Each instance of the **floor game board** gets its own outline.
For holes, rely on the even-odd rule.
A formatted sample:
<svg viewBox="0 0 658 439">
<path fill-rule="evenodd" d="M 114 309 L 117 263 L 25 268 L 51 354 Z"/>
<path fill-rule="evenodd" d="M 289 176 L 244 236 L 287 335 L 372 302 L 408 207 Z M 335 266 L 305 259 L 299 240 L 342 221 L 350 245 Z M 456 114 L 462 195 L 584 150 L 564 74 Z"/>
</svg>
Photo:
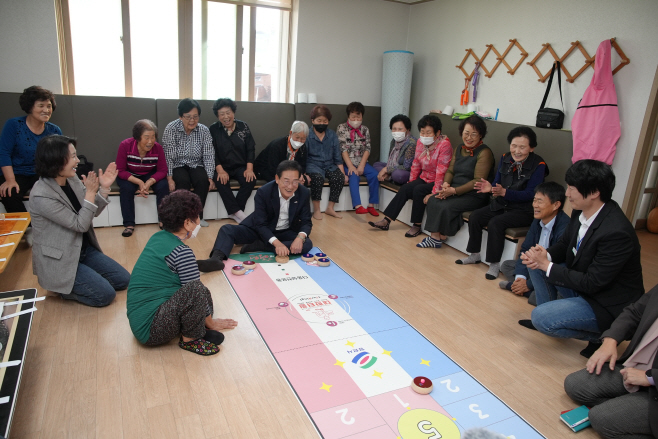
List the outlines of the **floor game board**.
<svg viewBox="0 0 658 439">
<path fill-rule="evenodd" d="M 544 437 L 393 311 L 333 262 L 325 268 L 295 258 L 286 264 L 261 263 L 252 271 L 240 276 L 231 274 L 231 266 L 241 262 L 228 260 L 225 271 L 226 276 L 279 366 L 321 435 L 328 439 L 401 438 L 405 439 L 428 438 L 459 439 L 464 431 L 473 427 L 484 427 L 513 439 L 532 439 Z M 410 388 L 411 380 L 419 375 L 433 380 L 434 388 L 429 395 L 418 394 Z M 263 255 L 253 255 L 255 261 L 264 262 Z M 317 247 L 311 253 L 321 252 Z"/>
</svg>

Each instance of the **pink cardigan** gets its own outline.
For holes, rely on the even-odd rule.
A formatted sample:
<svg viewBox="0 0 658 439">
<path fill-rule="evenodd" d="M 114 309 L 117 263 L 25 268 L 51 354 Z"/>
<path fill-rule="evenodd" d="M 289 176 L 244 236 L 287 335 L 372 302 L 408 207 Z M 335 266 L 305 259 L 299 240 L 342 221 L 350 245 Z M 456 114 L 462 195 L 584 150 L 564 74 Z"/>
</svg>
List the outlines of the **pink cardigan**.
<svg viewBox="0 0 658 439">
<path fill-rule="evenodd" d="M 573 142 L 573 163 L 582 159 L 595 159 L 611 165 L 616 151 L 616 145 L 621 133 L 619 113 L 617 105 L 617 97 L 611 69 L 611 40 L 605 40 L 599 45 L 596 55 L 594 75 L 579 104 L 571 123 Z"/>
</svg>

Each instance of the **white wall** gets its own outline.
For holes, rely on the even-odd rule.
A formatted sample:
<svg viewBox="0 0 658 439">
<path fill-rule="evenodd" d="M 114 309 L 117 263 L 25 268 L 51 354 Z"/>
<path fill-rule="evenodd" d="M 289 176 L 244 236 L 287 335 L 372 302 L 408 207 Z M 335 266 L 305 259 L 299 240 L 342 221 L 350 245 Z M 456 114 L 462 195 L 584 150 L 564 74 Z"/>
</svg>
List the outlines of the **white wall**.
<svg viewBox="0 0 658 439">
<path fill-rule="evenodd" d="M 364 104 L 377 106 L 381 104 L 381 93 L 383 52 L 389 50 L 405 50 L 407 43 L 408 20 L 410 7 L 407 5 L 379 0 L 300 0 L 299 5 L 295 81 L 293 89 L 297 93 L 317 93 L 318 102 L 336 104 L 344 104 L 357 100 Z"/>
<path fill-rule="evenodd" d="M 61 93 L 61 88 L 56 23 L 54 4 L 54 0 L 0 0 L 0 92 L 21 92 L 27 87 L 33 85 L 39 85 L 56 93 Z"/>
<path fill-rule="evenodd" d="M 502 63 L 491 79 L 480 75 L 477 106 L 493 114 L 500 108 L 499 120 L 534 126 L 536 113 L 541 103 L 546 85 L 539 82 L 533 68 L 525 64 L 534 58 L 544 43 L 551 43 L 559 57 L 578 39 L 593 56 L 601 40 L 615 37 L 631 62 L 614 76 L 622 125 L 622 132 L 613 166 L 618 181 L 613 197 L 621 203 L 625 192 L 653 77 L 658 63 L 658 2 L 654 0 L 555 0 L 551 2 L 536 0 L 512 0 L 491 2 L 486 0 L 443 0 L 411 6 L 408 50 L 415 52 L 414 79 L 412 85 L 412 120 L 433 109 L 442 109 L 449 104 L 459 111 L 459 97 L 464 84 L 464 74 L 454 66 L 461 63 L 467 48 L 473 48 L 478 57 L 483 54 L 487 44 L 493 44 L 502 55 L 509 43 L 509 39 L 516 38 L 529 55 L 513 76 L 508 74 Z M 575 108 L 591 80 L 593 69 L 589 68 L 573 83 L 567 83 L 563 75 L 563 90 L 566 118 L 564 128 L 569 129 Z M 578 50 L 564 63 L 572 74 L 584 64 Z M 547 52 L 538 65 L 542 72 L 548 71 L 553 59 Z M 512 49 L 506 60 L 513 67 L 520 57 L 517 49 Z M 552 91 L 547 106 L 559 108 L 559 94 Z M 495 57 L 490 55 L 485 60 L 484 65 L 491 69 L 495 64 Z M 613 51 L 613 68 L 620 60 Z M 467 62 L 471 71 L 474 65 L 472 56 Z M 539 145 L 538 152 L 542 149 L 551 145 Z"/>
</svg>

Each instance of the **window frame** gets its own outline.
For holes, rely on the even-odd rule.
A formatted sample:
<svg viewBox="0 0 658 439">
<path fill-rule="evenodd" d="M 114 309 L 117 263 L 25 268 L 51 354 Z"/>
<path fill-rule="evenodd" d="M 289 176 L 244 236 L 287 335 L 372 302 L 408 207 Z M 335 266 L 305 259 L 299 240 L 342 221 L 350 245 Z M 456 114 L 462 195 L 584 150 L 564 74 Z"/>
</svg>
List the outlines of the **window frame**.
<svg viewBox="0 0 658 439">
<path fill-rule="evenodd" d="M 288 13 L 288 20 L 282 15 L 281 41 L 279 45 L 281 53 L 280 72 L 285 81 L 278 84 L 280 97 L 279 102 L 289 102 L 292 36 L 292 2 L 282 5 L 268 4 L 266 0 L 238 1 L 226 0 L 201 0 L 202 70 L 202 97 L 207 98 L 207 67 L 208 2 L 226 3 L 236 6 L 236 26 L 235 101 L 242 101 L 242 97 L 244 7 L 252 8 L 250 14 L 248 76 L 249 83 L 247 100 L 254 101 L 256 41 L 256 20 L 259 7 L 276 9 Z M 179 98 L 193 97 L 194 92 L 194 55 L 193 0 L 178 0 L 178 30 Z M 61 78 L 63 94 L 75 95 L 75 78 L 72 53 L 71 26 L 68 0 L 55 0 Z M 129 0 L 120 0 L 122 15 L 122 36 L 124 67 L 125 97 L 133 97 L 133 91 Z M 287 29 L 282 25 L 287 24 Z"/>
</svg>

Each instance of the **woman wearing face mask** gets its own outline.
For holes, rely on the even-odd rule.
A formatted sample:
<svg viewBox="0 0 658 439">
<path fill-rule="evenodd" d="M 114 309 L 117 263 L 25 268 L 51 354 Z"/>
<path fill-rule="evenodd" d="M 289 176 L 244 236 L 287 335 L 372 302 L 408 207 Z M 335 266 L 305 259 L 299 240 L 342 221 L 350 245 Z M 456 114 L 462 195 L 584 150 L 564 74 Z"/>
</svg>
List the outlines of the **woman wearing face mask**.
<svg viewBox="0 0 658 439">
<path fill-rule="evenodd" d="M 60 295 L 65 299 L 75 300 L 89 306 L 99 307 L 109 305 L 114 299 L 117 291 L 127 287 L 131 276 L 123 267 L 103 253 L 96 238 L 92 222 L 94 217 L 99 215 L 109 202 L 107 196 L 118 173 L 114 162 L 110 163 L 104 172 L 99 169 L 98 175 L 92 171 L 80 181 L 76 174 L 76 167 L 79 162 L 76 153 L 76 140 L 55 134 L 40 140 L 35 153 L 36 174 L 40 177 L 30 192 L 30 210 L 34 232 L 32 255 L 34 272 L 37 276 L 39 284 L 45 289 Z"/>
<path fill-rule="evenodd" d="M 32 187 L 39 178 L 35 171 L 35 153 L 38 142 L 47 135 L 62 134 L 60 128 L 49 121 L 56 108 L 55 96 L 50 91 L 38 86 L 32 86 L 25 89 L 19 98 L 20 107 L 28 115 L 7 120 L 0 136 L 0 167 L 3 171 L 0 175 L 0 196 L 7 212 L 26 212 L 22 198 Z"/>
<path fill-rule="evenodd" d="M 391 119 L 389 126 L 393 138 L 391 141 L 388 162 L 377 162 L 372 165 L 378 172 L 378 181 L 391 180 L 397 184 L 402 185 L 409 181 L 410 171 L 415 155 L 415 149 L 418 139 L 411 134 L 411 120 L 406 115 L 398 114 Z"/>
<path fill-rule="evenodd" d="M 427 194 L 437 193 L 442 187 L 444 176 L 449 166 L 452 155 L 452 149 L 450 141 L 447 136 L 441 133 L 442 123 L 436 115 L 427 115 L 422 117 L 418 123 L 418 128 L 420 132 L 420 137 L 417 143 L 415 157 L 411 169 L 409 182 L 403 185 L 384 211 L 385 218 L 377 222 L 369 222 L 370 226 L 383 230 L 388 230 L 391 222 L 395 220 L 408 200 L 413 199 L 411 218 L 412 226 L 404 237 L 416 237 L 421 231 L 421 224 L 425 208 L 424 200 Z"/>
<path fill-rule="evenodd" d="M 456 264 L 475 264 L 481 261 L 480 253 L 482 237 L 482 230 L 486 225 L 488 233 L 486 260 L 490 265 L 485 277 L 491 280 L 498 278 L 500 262 L 504 248 L 505 229 L 530 226 L 534 218 L 532 205 L 535 193 L 535 187 L 544 181 L 549 172 L 544 160 L 533 152 L 537 144 L 536 135 L 530 127 L 520 126 L 511 130 L 507 138 L 510 145 L 510 152 L 502 156 L 493 184 L 482 178 L 474 186 L 478 193 L 491 194 L 489 205 L 473 211 L 469 217 L 469 239 L 466 251 L 470 253 L 468 257 L 456 260 Z"/>
<path fill-rule="evenodd" d="M 127 295 L 127 314 L 132 332 L 141 343 L 150 346 L 164 344 L 179 336 L 179 348 L 204 356 L 217 354 L 224 337 L 220 330 L 234 328 L 238 323 L 230 319 L 213 319 L 213 302 L 210 291 L 200 282 L 200 274 L 193 251 L 184 242 L 196 236 L 200 228 L 200 214 L 203 208 L 198 196 L 186 190 L 177 190 L 168 195 L 159 206 L 158 211 L 163 230 L 156 233 L 150 238 L 134 267 Z"/>
<path fill-rule="evenodd" d="M 378 173 L 373 166 L 368 163 L 371 147 L 370 134 L 368 128 L 362 123 L 365 107 L 359 102 L 351 102 L 346 109 L 348 121 L 339 125 L 337 131 L 342 156 L 349 180 L 349 184 L 353 207 L 358 215 L 369 213 L 374 216 L 379 216 L 379 213 L 375 210 L 374 205 L 379 203 L 379 186 Z M 361 175 L 366 177 L 369 188 L 369 204 L 367 209 L 362 206 L 359 188 Z"/>
<path fill-rule="evenodd" d="M 448 236 L 453 236 L 459 231 L 463 224 L 462 214 L 466 211 L 472 211 L 486 205 L 488 198 L 487 194 L 478 193 L 474 185 L 482 179 L 489 181 L 493 180 L 494 162 L 493 152 L 483 142 L 487 129 L 485 122 L 476 114 L 460 122 L 459 131 L 463 144 L 454 152 L 441 189 L 438 193 L 427 195 L 425 199 L 427 206 L 427 219 L 425 225 L 425 229 L 431 232 L 431 236 L 427 237 L 416 245 L 420 248 L 439 248 Z"/>
<path fill-rule="evenodd" d="M 292 125 L 288 136 L 286 136 L 273 140 L 257 157 L 254 163 L 254 169 L 258 179 L 264 180 L 268 182 L 275 180 L 276 170 L 281 162 L 287 160 L 293 160 L 299 163 L 302 168 L 302 173 L 301 180 L 303 184 L 308 178 L 304 176 L 308 153 L 306 142 L 309 132 L 309 127 L 304 121 L 295 121 Z"/>
<path fill-rule="evenodd" d="M 338 137 L 334 131 L 327 128 L 332 116 L 330 110 L 324 105 L 316 105 L 311 111 L 311 120 L 313 128 L 310 132 L 307 139 L 308 155 L 306 171 L 311 180 L 310 184 L 312 204 L 314 209 L 313 218 L 317 220 L 322 220 L 322 213 L 320 209 L 320 203 L 325 177 L 329 182 L 330 192 L 329 201 L 325 213 L 336 218 L 343 218 L 333 210 L 339 199 L 343 186 L 347 183 L 348 179 L 343 168 L 343 161 L 341 155 Z"/>
<path fill-rule="evenodd" d="M 158 206 L 164 197 L 170 193 L 167 178 L 167 166 L 163 148 L 157 141 L 157 127 L 152 121 L 144 119 L 136 122 L 132 130 L 133 136 L 120 143 L 116 161 L 118 173 L 117 182 L 120 189 L 120 200 L 124 229 L 122 236 L 129 237 L 133 234 L 135 225 L 135 194 L 146 199 L 152 186 Z"/>
</svg>

